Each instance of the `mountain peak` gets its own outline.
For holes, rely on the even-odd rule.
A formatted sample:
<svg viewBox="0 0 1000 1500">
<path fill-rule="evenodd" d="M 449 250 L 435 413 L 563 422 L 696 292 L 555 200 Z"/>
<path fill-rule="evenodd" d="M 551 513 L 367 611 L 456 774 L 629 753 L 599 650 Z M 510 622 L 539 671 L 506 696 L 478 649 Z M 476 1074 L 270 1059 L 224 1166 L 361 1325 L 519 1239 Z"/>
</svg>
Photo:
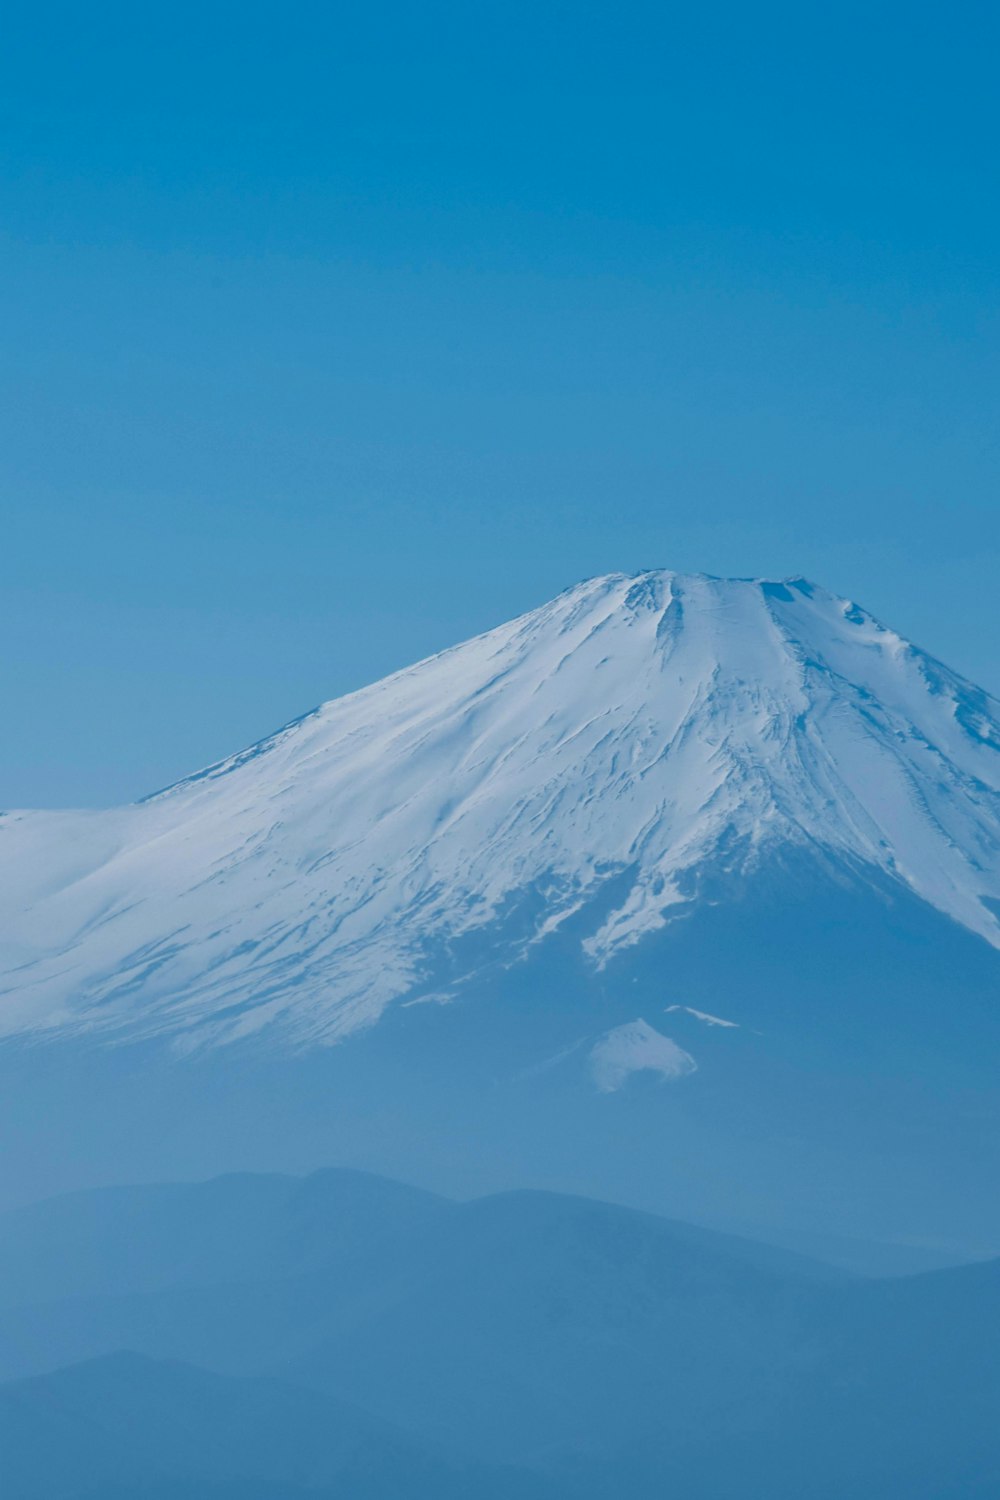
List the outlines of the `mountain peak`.
<svg viewBox="0 0 1000 1500">
<path fill-rule="evenodd" d="M 136 806 L 99 814 L 15 814 L 0 821 L 0 867 L 10 871 L 0 909 L 6 972 L 0 971 L 0 1027 L 8 1031 L 82 1025 L 231 1039 L 279 1018 L 302 1040 L 332 1040 L 374 1020 L 388 1004 L 433 986 L 434 954 L 503 923 L 513 908 L 536 910 L 527 938 L 518 925 L 512 959 L 581 913 L 583 953 L 599 968 L 667 922 L 695 896 L 705 870 L 752 871 L 771 851 L 801 849 L 899 883 L 998 947 L 1000 927 L 989 903 L 1000 899 L 1000 716 L 996 703 L 855 606 L 804 580 L 728 579 L 651 570 L 588 579 L 521 617 L 317 710 L 263 741 Z"/>
</svg>

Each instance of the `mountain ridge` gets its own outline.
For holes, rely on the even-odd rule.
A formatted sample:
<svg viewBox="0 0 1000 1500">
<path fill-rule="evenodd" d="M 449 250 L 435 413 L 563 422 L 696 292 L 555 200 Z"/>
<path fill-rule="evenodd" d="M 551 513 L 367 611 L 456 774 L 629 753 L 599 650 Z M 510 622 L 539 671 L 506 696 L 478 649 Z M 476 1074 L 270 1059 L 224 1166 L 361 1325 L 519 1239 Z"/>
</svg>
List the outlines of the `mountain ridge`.
<svg viewBox="0 0 1000 1500">
<path fill-rule="evenodd" d="M 147 1211 L 155 1186 L 127 1189 L 128 1205 L 100 1193 L 64 1199 L 27 1226 L 22 1214 L 0 1214 L 0 1254 L 11 1304 L 0 1310 L 0 1472 L 17 1494 L 51 1500 L 154 1494 L 262 1500 L 264 1495 L 438 1496 L 653 1497 L 670 1488 L 705 1500 L 722 1495 L 963 1497 L 993 1494 L 1000 1455 L 994 1325 L 1000 1304 L 1000 1261 L 890 1279 L 851 1276 L 762 1245 L 581 1197 L 511 1191 L 424 1215 L 420 1190 L 335 1170 L 292 1184 L 276 1204 L 270 1177 L 175 1185 L 154 1224 Z M 308 1269 L 295 1257 L 306 1201 L 315 1209 Z M 143 1292 L 123 1286 L 117 1268 L 130 1263 Z M 355 1214 L 362 1185 L 374 1212 L 362 1222 Z M 253 1267 L 246 1260 L 247 1239 L 260 1239 Z M 93 1294 L 79 1297 L 81 1264 Z"/>
</svg>

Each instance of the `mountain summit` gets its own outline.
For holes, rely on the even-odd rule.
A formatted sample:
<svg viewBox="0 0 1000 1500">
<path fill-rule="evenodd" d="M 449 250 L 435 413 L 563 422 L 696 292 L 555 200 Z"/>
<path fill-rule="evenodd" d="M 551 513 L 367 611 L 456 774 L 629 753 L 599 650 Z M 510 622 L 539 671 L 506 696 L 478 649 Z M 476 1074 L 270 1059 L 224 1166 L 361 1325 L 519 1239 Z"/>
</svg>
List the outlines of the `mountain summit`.
<svg viewBox="0 0 1000 1500">
<path fill-rule="evenodd" d="M 237 1039 L 277 1022 L 296 1043 L 333 1041 L 374 1022 L 394 1001 L 444 997 L 468 981 L 485 936 L 505 964 L 522 960 L 569 923 L 588 965 L 598 973 L 698 902 L 709 878 L 752 877 L 773 856 L 793 852 L 876 884 L 899 886 L 995 947 L 1000 946 L 1000 704 L 851 604 L 807 582 L 717 578 L 655 571 L 590 579 L 518 619 L 314 711 L 258 744 L 134 806 L 98 812 L 13 812 L 0 817 L 0 1027 L 5 1034 L 85 1028 L 181 1038 L 187 1044 Z"/>
</svg>

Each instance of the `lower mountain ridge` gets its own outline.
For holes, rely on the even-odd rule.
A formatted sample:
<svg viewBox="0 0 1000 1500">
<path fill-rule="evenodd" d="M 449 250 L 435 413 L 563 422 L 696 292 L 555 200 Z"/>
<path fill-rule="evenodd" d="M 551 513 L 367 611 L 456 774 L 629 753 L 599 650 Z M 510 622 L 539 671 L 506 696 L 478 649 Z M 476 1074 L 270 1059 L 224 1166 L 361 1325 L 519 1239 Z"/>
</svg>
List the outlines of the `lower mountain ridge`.
<svg viewBox="0 0 1000 1500">
<path fill-rule="evenodd" d="M 363 1500 L 428 1500 L 474 1494 L 501 1500 L 609 1500 L 624 1493 L 646 1500 L 674 1490 L 695 1499 L 854 1495 L 864 1500 L 986 1500 L 1000 1477 L 1000 1373 L 993 1336 L 1000 1309 L 1000 1261 L 893 1279 L 865 1279 L 765 1245 L 585 1199 L 526 1191 L 459 1203 L 355 1172 L 327 1171 L 306 1179 L 244 1175 L 204 1183 L 88 1191 L 0 1214 L 0 1485 L 21 1500 L 182 1500 L 293 1500 L 349 1494 Z"/>
</svg>

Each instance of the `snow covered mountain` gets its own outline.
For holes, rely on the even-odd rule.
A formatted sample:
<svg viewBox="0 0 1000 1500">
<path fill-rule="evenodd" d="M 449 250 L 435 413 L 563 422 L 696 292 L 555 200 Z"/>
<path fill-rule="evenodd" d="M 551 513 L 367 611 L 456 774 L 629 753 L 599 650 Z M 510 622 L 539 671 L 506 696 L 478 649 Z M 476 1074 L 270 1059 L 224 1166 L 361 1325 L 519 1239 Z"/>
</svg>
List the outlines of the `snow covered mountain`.
<svg viewBox="0 0 1000 1500">
<path fill-rule="evenodd" d="M 133 806 L 96 812 L 12 812 L 0 817 L 0 1034 L 79 1031 L 170 1037 L 183 1047 L 238 1039 L 275 1023 L 295 1045 L 343 1039 L 398 1003 L 449 998 L 473 980 L 485 936 L 504 965 L 524 960 L 569 923 L 592 972 L 612 971 L 622 955 L 683 914 L 718 876 L 752 876 L 772 855 L 792 851 L 874 883 L 896 885 L 1000 949 L 1000 705 L 855 606 L 804 581 L 725 580 L 655 571 L 591 579 L 510 623 L 316 710 L 253 747 Z"/>
</svg>

